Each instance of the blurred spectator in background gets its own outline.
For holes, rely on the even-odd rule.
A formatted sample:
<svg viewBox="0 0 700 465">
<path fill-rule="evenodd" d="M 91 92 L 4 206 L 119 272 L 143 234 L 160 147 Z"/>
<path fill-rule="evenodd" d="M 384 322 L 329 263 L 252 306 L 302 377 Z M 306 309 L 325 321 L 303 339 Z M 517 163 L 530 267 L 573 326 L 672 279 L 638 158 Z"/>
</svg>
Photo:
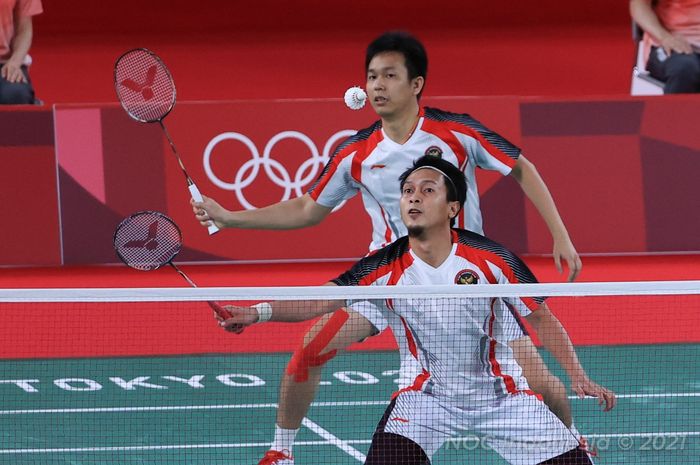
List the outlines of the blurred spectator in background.
<svg viewBox="0 0 700 465">
<path fill-rule="evenodd" d="M 43 12 L 41 0 L 0 0 L 0 104 L 31 104 L 35 103 L 34 91 L 29 77 L 28 68 L 31 63 L 31 58 L 28 54 L 31 45 L 33 32 L 32 23 L 32 17 Z"/>
<path fill-rule="evenodd" d="M 664 93 L 696 93 L 700 91 L 700 0 L 630 0 L 630 12 L 633 19 L 645 32 L 644 42 L 648 52 L 647 69 L 653 77 L 665 82 Z"/>
</svg>

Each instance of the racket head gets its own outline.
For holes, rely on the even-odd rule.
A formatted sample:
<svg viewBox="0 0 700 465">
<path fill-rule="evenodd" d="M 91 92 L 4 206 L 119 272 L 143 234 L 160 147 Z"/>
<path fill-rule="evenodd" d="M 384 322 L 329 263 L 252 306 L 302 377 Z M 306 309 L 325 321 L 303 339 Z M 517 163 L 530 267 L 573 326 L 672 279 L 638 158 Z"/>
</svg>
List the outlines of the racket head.
<svg viewBox="0 0 700 465">
<path fill-rule="evenodd" d="M 160 212 L 152 211 L 142 211 L 133 214 L 122 221 L 117 227 L 114 234 L 113 243 L 115 251 L 120 260 L 130 267 L 142 271 L 151 271 L 170 263 L 179 252 L 182 244 L 182 235 L 178 226 L 168 217 Z"/>
<path fill-rule="evenodd" d="M 123 53 L 116 61 L 114 69 L 114 83 L 117 96 L 122 106 L 130 117 L 140 122 L 160 122 L 174 107 L 176 100 L 176 90 L 173 79 L 168 69 L 161 59 L 153 52 L 144 48 L 136 48 Z"/>
</svg>

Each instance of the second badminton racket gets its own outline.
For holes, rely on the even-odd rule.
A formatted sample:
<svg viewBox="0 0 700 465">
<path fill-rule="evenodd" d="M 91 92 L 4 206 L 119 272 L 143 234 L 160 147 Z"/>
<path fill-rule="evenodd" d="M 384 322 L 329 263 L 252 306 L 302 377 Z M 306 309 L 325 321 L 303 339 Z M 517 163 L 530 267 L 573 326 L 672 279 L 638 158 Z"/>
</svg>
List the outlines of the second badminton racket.
<svg viewBox="0 0 700 465">
<path fill-rule="evenodd" d="M 121 222 L 115 230 L 113 242 L 116 253 L 120 260 L 130 267 L 142 271 L 149 271 L 157 269 L 167 264 L 174 268 L 193 288 L 198 286 L 180 269 L 172 261 L 180 251 L 182 243 L 182 236 L 179 227 L 168 217 L 161 213 L 153 211 L 141 211 L 133 214 Z M 218 303 L 211 301 L 207 302 L 219 318 L 225 320 L 231 318 L 231 314 Z"/>
</svg>

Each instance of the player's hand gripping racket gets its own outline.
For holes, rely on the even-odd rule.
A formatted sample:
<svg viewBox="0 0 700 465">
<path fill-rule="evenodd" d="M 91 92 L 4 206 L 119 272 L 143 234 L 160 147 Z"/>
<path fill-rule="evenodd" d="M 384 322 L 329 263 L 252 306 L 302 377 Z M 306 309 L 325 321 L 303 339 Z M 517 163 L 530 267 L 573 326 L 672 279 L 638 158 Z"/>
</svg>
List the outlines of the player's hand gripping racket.
<svg viewBox="0 0 700 465">
<path fill-rule="evenodd" d="M 122 221 L 115 230 L 113 241 L 115 250 L 119 258 L 129 267 L 143 271 L 151 271 L 168 264 L 172 267 L 193 287 L 197 287 L 195 283 L 181 270 L 172 261 L 179 252 L 182 244 L 182 237 L 179 227 L 168 217 L 161 213 L 153 211 L 144 211 L 135 213 Z M 220 319 L 225 320 L 231 318 L 231 314 L 217 303 L 209 301 L 209 305 Z"/>
<path fill-rule="evenodd" d="M 159 123 L 180 166 L 187 182 L 188 188 L 193 199 L 198 202 L 203 202 L 202 195 L 194 182 L 187 172 L 183 162 L 163 122 L 164 118 L 170 113 L 176 102 L 176 90 L 173 79 L 168 69 L 159 57 L 147 49 L 140 48 L 127 51 L 117 59 L 114 71 L 114 81 L 116 93 L 122 106 L 129 116 L 137 121 L 147 123 Z M 218 227 L 212 222 L 208 229 L 210 235 L 219 231 Z"/>
</svg>

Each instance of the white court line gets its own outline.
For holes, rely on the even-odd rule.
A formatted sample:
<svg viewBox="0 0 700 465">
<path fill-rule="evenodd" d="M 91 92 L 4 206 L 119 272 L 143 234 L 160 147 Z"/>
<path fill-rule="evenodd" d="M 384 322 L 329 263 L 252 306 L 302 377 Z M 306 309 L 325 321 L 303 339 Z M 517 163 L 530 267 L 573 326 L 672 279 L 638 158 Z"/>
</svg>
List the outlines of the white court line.
<svg viewBox="0 0 700 465">
<path fill-rule="evenodd" d="M 0 410 L 0 415 L 35 414 L 57 414 L 80 413 L 110 413 L 133 412 L 173 411 L 209 410 L 228 409 L 269 408 L 277 408 L 277 403 L 271 403 L 267 404 L 241 404 L 207 405 L 157 406 L 135 407 L 107 407 L 85 408 L 35 409 L 11 410 Z"/>
<path fill-rule="evenodd" d="M 624 433 L 598 434 L 584 434 L 584 438 L 604 438 L 627 437 L 677 437 L 700 436 L 700 431 L 693 431 L 689 432 L 666 432 L 656 433 L 652 432 L 646 433 Z"/>
<path fill-rule="evenodd" d="M 107 407 L 85 408 L 31 409 L 5 410 L 0 410 L 0 415 L 37 414 L 56 414 L 79 413 L 109 413 L 132 412 L 173 411 L 209 410 L 230 409 L 276 408 L 278 408 L 278 403 L 266 403 L 264 404 L 227 404 L 205 405 L 158 406 L 132 407 Z M 389 401 L 355 401 L 333 402 L 317 402 L 312 404 L 312 407 L 332 407 L 355 406 L 388 405 Z"/>
<path fill-rule="evenodd" d="M 237 448 L 264 447 L 269 447 L 269 442 L 262 443 L 235 443 L 213 444 L 180 444 L 168 445 L 134 446 L 92 447 L 71 448 L 23 449 L 0 449 L 0 455 L 21 454 L 68 453 L 99 452 L 117 452 L 163 450 L 208 449 Z M 700 431 L 692 432 L 637 433 L 599 434 L 586 434 L 587 438 L 644 437 L 661 436 L 667 437 L 696 436 L 700 436 Z M 329 441 L 297 441 L 294 446 L 317 446 L 328 445 Z M 361 440 L 348 440 L 343 442 L 352 445 L 361 445 L 370 444 L 372 440 L 366 439 Z M 473 440 L 473 438 L 463 438 L 464 441 Z M 459 441 L 459 437 L 452 440 Z"/>
<path fill-rule="evenodd" d="M 111 407 L 77 408 L 35 409 L 0 410 L 0 415 L 41 414 L 95 413 L 145 412 L 154 411 L 181 411 L 204 410 L 232 409 L 277 408 L 278 403 L 264 403 L 262 404 L 226 404 L 204 405 L 158 406 L 134 407 Z M 671 398 L 700 397 L 700 392 L 691 392 L 689 393 L 663 393 L 641 394 L 616 394 L 617 399 L 632 398 Z M 318 402 L 313 403 L 311 407 L 332 407 L 388 405 L 389 401 L 380 400 L 376 401 L 352 401 Z M 572 395 L 567 398 L 578 401 L 578 396 Z"/>
<path fill-rule="evenodd" d="M 339 438 L 307 418 L 303 418 L 302 424 L 320 436 L 331 444 L 337 447 L 363 464 L 366 460 L 366 456 L 349 444 L 348 441 L 344 441 Z"/>
<path fill-rule="evenodd" d="M 620 433 L 598 434 L 586 434 L 582 435 L 587 439 L 592 438 L 606 438 L 629 437 L 633 437 L 637 438 L 642 437 L 685 437 L 700 436 L 700 431 L 691 431 L 689 432 L 657 432 L 635 433 Z M 480 438 L 476 436 L 467 436 L 465 437 L 459 437 L 450 439 L 451 442 L 459 442 L 476 441 Z"/>
<path fill-rule="evenodd" d="M 0 415 L 35 414 L 75 413 L 102 413 L 125 412 L 202 410 L 261 408 L 277 408 L 277 403 L 266 403 L 264 404 L 236 404 L 128 407 L 45 409 L 1 410 Z M 187 449 L 206 449 L 268 447 L 269 442 L 261 443 L 190 444 L 160 445 L 69 448 L 23 449 L 0 449 L 0 454 L 57 453 L 104 452 L 162 450 Z M 322 437 L 325 441 L 299 441 L 294 444 L 298 446 L 315 446 L 331 444 L 336 446 L 361 462 L 365 460 L 365 456 L 351 445 L 371 444 L 371 440 L 341 440 L 312 421 L 305 419 L 304 425 Z M 688 432 L 636 433 L 601 434 L 587 434 L 586 437 L 595 438 L 636 437 L 663 436 L 667 437 L 682 436 L 700 436 L 700 432 L 696 431 Z M 338 402 L 317 402 L 312 404 L 313 407 L 364 406 L 375 405 L 388 405 L 387 401 L 342 401 Z M 655 393 L 651 394 L 619 394 L 617 398 L 648 398 L 699 397 L 700 393 Z M 571 399 L 578 399 L 578 396 L 570 396 Z"/>
<path fill-rule="evenodd" d="M 40 453 L 70 453 L 93 452 L 113 452 L 136 451 L 163 450 L 190 449 L 210 449 L 233 448 L 269 447 L 270 443 L 267 442 L 263 443 L 235 443 L 213 444 L 185 444 L 163 445 L 141 446 L 119 446 L 97 447 L 64 448 L 30 449 L 0 449 L 0 454 L 17 454 Z M 328 445 L 329 441 L 295 441 L 295 446 L 317 446 Z M 359 445 L 372 443 L 368 438 L 361 440 L 352 440 L 344 441 L 348 444 L 352 444 Z"/>
<path fill-rule="evenodd" d="M 696 397 L 700 397 L 700 393 L 696 392 L 691 392 L 689 393 L 651 393 L 629 394 L 617 394 L 615 395 L 617 399 L 633 399 L 656 398 L 679 398 Z M 586 396 L 583 398 L 581 398 L 576 395 L 569 395 L 567 399 L 574 400 L 579 400 L 592 399 L 597 398 L 594 396 Z"/>
<path fill-rule="evenodd" d="M 654 393 L 632 394 L 616 394 L 616 398 L 672 398 L 679 397 L 677 398 L 688 397 L 700 397 L 700 393 L 694 392 L 696 393 Z"/>
<path fill-rule="evenodd" d="M 316 402 L 312 403 L 312 407 L 327 407 L 350 406 L 358 406 L 381 405 L 388 405 L 390 401 L 383 400 L 378 401 L 338 401 L 320 402 Z"/>
</svg>

